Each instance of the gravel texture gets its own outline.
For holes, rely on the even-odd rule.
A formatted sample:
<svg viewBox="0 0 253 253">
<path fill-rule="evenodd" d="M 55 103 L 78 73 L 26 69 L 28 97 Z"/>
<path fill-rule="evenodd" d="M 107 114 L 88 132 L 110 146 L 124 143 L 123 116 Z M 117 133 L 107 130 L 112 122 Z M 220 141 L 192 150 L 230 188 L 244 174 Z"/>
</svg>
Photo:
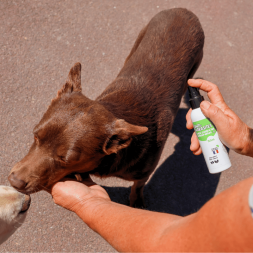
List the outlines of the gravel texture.
<svg viewBox="0 0 253 253">
<path fill-rule="evenodd" d="M 196 75 L 216 83 L 219 87 L 227 103 L 248 125 L 253 126 L 252 100 L 253 62 L 253 34 L 252 30 L 253 18 L 253 0 L 158 0 L 98 1 L 58 0 L 0 0 L 0 89 L 0 184 L 8 184 L 7 175 L 14 164 L 25 156 L 33 140 L 32 129 L 42 116 L 50 102 L 66 79 L 69 70 L 75 62 L 82 62 L 82 91 L 91 99 L 96 98 L 109 83 L 114 79 L 121 68 L 139 32 L 155 14 L 165 9 L 176 7 L 184 7 L 194 12 L 200 19 L 206 36 L 203 61 Z M 213 175 L 209 174 L 202 156 L 195 157 L 189 150 L 191 134 L 185 127 L 185 116 L 189 107 L 186 97 L 182 102 L 174 125 L 156 171 L 145 188 L 145 199 L 149 210 L 185 215 L 195 212 L 213 196 L 253 174 L 252 160 L 230 151 L 232 168 L 220 174 Z M 75 215 L 55 205 L 48 193 L 40 192 L 32 196 L 32 203 L 25 223 L 9 240 L 0 246 L 1 252 L 108 252 L 115 251 L 104 239 L 90 229 Z M 131 183 L 113 178 L 102 180 L 94 179 L 105 187 L 113 200 L 127 205 Z"/>
</svg>

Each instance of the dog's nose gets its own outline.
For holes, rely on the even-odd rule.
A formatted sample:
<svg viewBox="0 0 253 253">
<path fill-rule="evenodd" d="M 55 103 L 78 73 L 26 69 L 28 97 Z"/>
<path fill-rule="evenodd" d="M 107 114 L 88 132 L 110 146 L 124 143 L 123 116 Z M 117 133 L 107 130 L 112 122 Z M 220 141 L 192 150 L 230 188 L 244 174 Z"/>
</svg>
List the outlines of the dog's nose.
<svg viewBox="0 0 253 253">
<path fill-rule="evenodd" d="M 25 212 L 29 209 L 31 201 L 31 197 L 29 195 L 25 195 L 25 200 L 22 206 L 21 212 Z"/>
<path fill-rule="evenodd" d="M 18 190 L 24 190 L 27 184 L 26 182 L 20 179 L 15 176 L 14 172 L 13 172 L 9 175 L 8 179 L 11 185 Z"/>
</svg>

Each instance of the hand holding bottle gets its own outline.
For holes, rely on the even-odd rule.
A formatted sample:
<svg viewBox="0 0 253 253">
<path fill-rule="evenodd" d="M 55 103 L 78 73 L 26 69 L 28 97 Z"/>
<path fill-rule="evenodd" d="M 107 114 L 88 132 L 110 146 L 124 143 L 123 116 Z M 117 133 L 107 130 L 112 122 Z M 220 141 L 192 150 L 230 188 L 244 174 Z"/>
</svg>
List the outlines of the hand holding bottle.
<svg viewBox="0 0 253 253">
<path fill-rule="evenodd" d="M 248 127 L 226 104 L 217 86 L 210 82 L 200 79 L 188 79 L 188 86 L 199 88 L 206 92 L 211 102 L 205 101 L 201 101 L 200 108 L 203 114 L 213 122 L 217 129 L 219 136 L 220 140 L 228 147 L 232 149 L 238 153 L 246 155 L 253 156 L 253 137 L 253 130 Z M 196 133 L 194 132 L 191 140 L 191 144 L 190 149 L 196 156 L 202 153 Z M 191 115 L 192 109 L 190 109 L 186 116 L 187 123 L 186 127 L 191 130 L 193 126 L 191 119 Z"/>
</svg>

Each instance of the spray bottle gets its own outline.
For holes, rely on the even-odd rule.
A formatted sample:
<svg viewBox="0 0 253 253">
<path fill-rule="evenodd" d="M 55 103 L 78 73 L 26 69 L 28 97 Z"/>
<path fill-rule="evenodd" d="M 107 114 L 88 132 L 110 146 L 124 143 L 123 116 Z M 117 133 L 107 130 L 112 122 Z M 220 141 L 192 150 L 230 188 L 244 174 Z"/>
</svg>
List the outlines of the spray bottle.
<svg viewBox="0 0 253 253">
<path fill-rule="evenodd" d="M 218 133 L 212 122 L 204 116 L 200 108 L 200 103 L 205 99 L 199 94 L 199 89 L 189 86 L 188 89 L 190 98 L 189 101 L 192 108 L 191 118 L 195 132 L 198 138 L 209 172 L 213 174 L 221 172 L 231 167 L 231 163 L 229 159 L 227 151 L 225 147 L 222 143 L 219 138 Z"/>
</svg>

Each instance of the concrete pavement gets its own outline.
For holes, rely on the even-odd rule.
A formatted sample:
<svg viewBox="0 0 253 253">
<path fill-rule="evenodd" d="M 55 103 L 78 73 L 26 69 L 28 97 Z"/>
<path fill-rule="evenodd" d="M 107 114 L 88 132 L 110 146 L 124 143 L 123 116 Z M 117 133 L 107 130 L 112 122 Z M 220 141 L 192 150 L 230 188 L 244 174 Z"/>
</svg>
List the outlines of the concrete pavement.
<svg viewBox="0 0 253 253">
<path fill-rule="evenodd" d="M 162 10 L 175 7 L 184 7 L 194 12 L 199 18 L 206 36 L 203 61 L 195 76 L 200 76 L 218 85 L 228 105 L 249 125 L 253 127 L 252 99 L 253 65 L 253 34 L 252 30 L 253 18 L 253 0 L 159 0 L 155 1 L 147 0 L 109 1 L 47 0 L 1 0 L 0 5 L 0 60 L 0 144 L 0 184 L 8 184 L 7 176 L 12 166 L 26 154 L 33 140 L 32 129 L 42 116 L 50 102 L 66 79 L 69 70 L 74 63 L 78 61 L 82 63 L 82 92 L 92 99 L 96 98 L 107 85 L 114 79 L 121 68 L 139 32 L 155 14 Z M 145 189 L 145 199 L 149 210 L 185 215 L 195 212 L 213 196 L 253 174 L 252 159 L 238 155 L 231 150 L 230 154 L 232 168 L 220 174 L 214 175 L 209 174 L 202 156 L 196 157 L 189 151 L 191 132 L 185 129 L 185 118 L 189 105 L 183 100 L 170 136 L 167 142 L 158 167 Z M 0 252 L 33 252 L 94 252 L 115 251 L 110 245 L 88 227 L 75 215 L 55 205 L 48 193 L 40 192 L 32 196 L 32 204 L 25 223 L 7 242 L 0 246 Z M 127 203 L 131 183 L 113 178 L 95 181 L 105 186 L 112 199 L 123 204 Z"/>
</svg>

